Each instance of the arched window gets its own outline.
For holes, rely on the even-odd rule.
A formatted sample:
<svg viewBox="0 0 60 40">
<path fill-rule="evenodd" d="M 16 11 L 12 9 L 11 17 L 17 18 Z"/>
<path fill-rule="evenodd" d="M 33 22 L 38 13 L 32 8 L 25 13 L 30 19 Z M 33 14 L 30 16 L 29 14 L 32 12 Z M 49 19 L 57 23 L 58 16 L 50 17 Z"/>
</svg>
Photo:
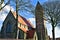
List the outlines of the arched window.
<svg viewBox="0 0 60 40">
<path fill-rule="evenodd" d="M 6 32 L 12 32 L 12 25 L 14 25 L 10 23 L 12 22 L 8 22 L 6 26 Z"/>
</svg>

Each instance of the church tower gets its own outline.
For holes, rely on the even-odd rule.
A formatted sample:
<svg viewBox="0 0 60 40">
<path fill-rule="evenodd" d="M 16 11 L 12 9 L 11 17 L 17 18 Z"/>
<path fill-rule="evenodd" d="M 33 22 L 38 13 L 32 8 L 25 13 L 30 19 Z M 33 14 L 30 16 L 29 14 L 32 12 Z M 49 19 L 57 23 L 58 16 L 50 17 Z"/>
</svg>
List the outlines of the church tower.
<svg viewBox="0 0 60 40">
<path fill-rule="evenodd" d="M 36 23 L 36 30 L 38 38 L 38 40 L 46 40 L 45 35 L 45 29 L 44 24 L 43 13 L 43 9 L 39 2 L 38 2 L 35 9 L 35 13 Z"/>
</svg>

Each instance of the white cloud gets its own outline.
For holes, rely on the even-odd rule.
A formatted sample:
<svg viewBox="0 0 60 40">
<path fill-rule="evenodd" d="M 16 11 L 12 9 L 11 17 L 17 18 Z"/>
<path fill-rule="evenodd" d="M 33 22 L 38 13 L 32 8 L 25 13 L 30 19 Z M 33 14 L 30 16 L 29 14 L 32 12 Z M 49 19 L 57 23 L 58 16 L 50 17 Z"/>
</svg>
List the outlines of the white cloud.
<svg viewBox="0 0 60 40">
<path fill-rule="evenodd" d="M 48 34 L 52 39 L 52 28 L 51 24 L 46 22 L 46 26 Z M 60 37 L 60 30 L 57 26 L 55 29 L 55 38 Z M 35 24 L 36 26 L 35 19 L 36 18 L 29 18 L 29 19 L 34 26 L 35 29 L 36 27 Z"/>
<path fill-rule="evenodd" d="M 6 5 L 2 10 L 9 12 L 9 10 L 14 11 L 14 10 L 10 5 Z M 2 7 L 5 5 L 3 2 Z"/>
<path fill-rule="evenodd" d="M 7 14 L 0 14 L 0 21 L 4 21 L 5 17 L 6 19 Z"/>
<path fill-rule="evenodd" d="M 48 34 L 52 39 L 52 27 L 50 23 L 47 23 L 46 25 Z M 57 27 L 55 27 L 55 38 L 60 37 L 60 29 Z"/>
<path fill-rule="evenodd" d="M 11 8 L 11 11 L 15 11 L 14 10 L 11 6 L 7 5 L 0 11 L 0 21 L 4 21 L 4 20 L 9 12 Z M 2 6 L 6 5 L 4 4 L 3 2 Z"/>
<path fill-rule="evenodd" d="M 57 26 L 55 29 L 55 35 L 56 37 L 60 37 L 60 30 Z"/>
<path fill-rule="evenodd" d="M 49 36 L 52 37 L 52 26 L 51 26 L 49 22 L 48 24 L 46 20 L 46 25 L 47 31 Z"/>
<path fill-rule="evenodd" d="M 8 5 L 4 7 L 0 12 L 0 21 L 4 21 L 4 20 L 6 17 L 9 11 L 10 10 Z M 4 3 L 1 5 L 4 6 Z"/>
<path fill-rule="evenodd" d="M 1 31 L 2 24 L 10 10 L 11 8 L 11 11 L 14 11 L 14 9 L 8 5 L 7 4 L 0 12 L 0 29 Z M 4 3 L 3 2 L 2 6 L 6 5 Z"/>
<path fill-rule="evenodd" d="M 35 29 L 36 27 L 35 18 L 29 18 L 29 19 L 34 26 Z"/>
</svg>

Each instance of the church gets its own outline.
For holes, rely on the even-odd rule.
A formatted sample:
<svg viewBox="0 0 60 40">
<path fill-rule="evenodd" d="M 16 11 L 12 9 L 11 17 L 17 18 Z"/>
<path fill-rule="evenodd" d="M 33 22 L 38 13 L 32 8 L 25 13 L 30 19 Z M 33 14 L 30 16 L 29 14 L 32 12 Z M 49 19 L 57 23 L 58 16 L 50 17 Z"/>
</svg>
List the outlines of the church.
<svg viewBox="0 0 60 40">
<path fill-rule="evenodd" d="M 2 29 L 1 32 L 2 35 L 0 36 L 3 38 L 16 38 L 17 34 L 16 36 L 16 12 L 14 12 L 10 11 L 3 23 Z M 18 15 L 18 24 L 19 34 L 18 38 L 21 39 L 29 39 L 34 37 L 35 29 L 34 27 L 33 29 L 33 26 L 30 21 L 29 21 L 23 17 Z M 30 34 L 30 32 L 31 32 L 31 33 Z M 30 36 L 29 37 L 29 35 L 30 35 Z"/>
<path fill-rule="evenodd" d="M 20 15 L 18 15 L 18 27 L 19 31 L 18 36 L 19 39 L 26 39 L 39 40 L 48 40 L 48 37 L 46 27 L 44 25 L 43 13 L 43 9 L 39 2 L 38 2 L 35 9 L 36 23 L 36 28 L 34 28 L 33 24 L 25 18 Z M 14 38 L 13 39 L 17 37 L 16 32 L 16 12 L 12 12 L 10 9 L 10 11 L 3 23 L 3 25 L 1 31 L 1 38 L 6 38 L 4 39 L 12 38 L 10 39 Z"/>
</svg>

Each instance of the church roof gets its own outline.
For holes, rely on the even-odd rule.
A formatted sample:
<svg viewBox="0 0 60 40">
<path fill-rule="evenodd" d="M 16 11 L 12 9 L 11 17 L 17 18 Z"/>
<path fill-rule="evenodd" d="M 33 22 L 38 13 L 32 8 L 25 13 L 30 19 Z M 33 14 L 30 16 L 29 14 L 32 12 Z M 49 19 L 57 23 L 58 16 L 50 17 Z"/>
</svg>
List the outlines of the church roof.
<svg viewBox="0 0 60 40">
<path fill-rule="evenodd" d="M 24 29 L 26 28 L 18 27 L 20 29 L 24 32 L 26 33 L 28 30 Z"/>
<path fill-rule="evenodd" d="M 38 1 L 36 5 L 36 10 L 41 10 L 39 9 L 43 10 L 42 6 L 39 1 Z"/>
<path fill-rule="evenodd" d="M 23 19 L 21 15 L 20 17 L 18 14 L 18 22 L 24 24 L 22 25 L 27 25 Z M 13 15 L 16 19 L 16 12 L 12 12 Z"/>
<path fill-rule="evenodd" d="M 29 27 L 34 28 L 30 21 L 23 17 L 18 15 L 18 22 L 24 25 L 27 25 Z M 22 27 L 17 27 L 20 28 L 22 31 L 27 32 L 29 30 L 26 30 L 26 29 Z M 16 12 L 12 12 L 13 15 L 16 19 Z"/>
<path fill-rule="evenodd" d="M 18 14 L 18 22 L 28 26 L 33 28 L 33 26 L 31 22 L 29 21 L 31 20 L 28 20 L 20 15 L 20 17 Z M 12 13 L 16 19 L 16 12 L 12 12 Z"/>
<path fill-rule="evenodd" d="M 18 28 L 22 30 L 23 32 L 27 33 L 27 38 L 26 36 L 27 39 L 32 38 L 33 38 L 35 31 L 34 27 L 33 26 L 30 21 L 23 17 L 18 15 L 18 22 L 24 25 L 26 25 L 32 29 L 30 30 L 28 30 L 22 27 L 18 26 Z M 13 15 L 16 19 L 16 12 L 9 11 L 12 12 Z"/>
<path fill-rule="evenodd" d="M 30 21 L 30 20 L 25 19 L 25 18 L 21 16 L 21 18 L 23 18 L 23 19 L 27 25 L 28 27 L 32 27 L 33 29 L 33 25 Z"/>
</svg>

